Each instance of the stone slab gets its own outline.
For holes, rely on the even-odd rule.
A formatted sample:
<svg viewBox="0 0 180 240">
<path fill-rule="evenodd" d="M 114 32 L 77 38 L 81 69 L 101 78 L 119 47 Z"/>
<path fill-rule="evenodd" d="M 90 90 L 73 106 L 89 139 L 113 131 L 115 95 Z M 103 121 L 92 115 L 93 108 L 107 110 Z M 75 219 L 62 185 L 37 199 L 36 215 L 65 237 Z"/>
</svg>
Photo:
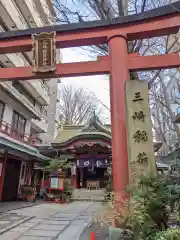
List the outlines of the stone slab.
<svg viewBox="0 0 180 240">
<path fill-rule="evenodd" d="M 12 216 L 8 218 L 11 220 L 19 220 L 19 216 Z"/>
<path fill-rule="evenodd" d="M 72 226 L 70 227 L 69 227 L 58 236 L 58 240 L 77 240 L 80 236 L 84 230 L 86 228 L 83 226 Z"/>
<path fill-rule="evenodd" d="M 53 225 L 67 225 L 71 222 L 69 221 L 62 220 L 62 221 L 53 220 L 47 220 L 43 221 L 44 224 Z"/>
<path fill-rule="evenodd" d="M 30 230 L 23 235 L 27 236 L 31 236 L 40 237 L 40 236 L 45 237 L 54 237 L 61 231 L 51 231 L 37 230 L 32 230 L 34 229 Z"/>
<path fill-rule="evenodd" d="M 87 222 L 88 222 L 88 218 L 86 222 L 84 219 L 76 219 L 78 220 L 75 220 L 70 224 L 74 226 L 74 225 L 81 226 Z"/>
<path fill-rule="evenodd" d="M 36 226 L 31 230 L 37 230 L 52 231 L 61 231 L 67 226 L 65 225 L 50 225 L 44 224 L 40 224 Z"/>
<path fill-rule="evenodd" d="M 82 215 L 79 216 L 76 218 L 77 220 L 84 219 L 84 220 L 89 219 L 89 215 L 83 216 L 85 215 L 80 216 Z"/>
<path fill-rule="evenodd" d="M 14 232 L 10 231 L 8 232 L 3 233 L 5 234 L 0 235 L 0 240 L 15 240 L 22 234 L 19 232 Z"/>
<path fill-rule="evenodd" d="M 8 231 L 9 230 L 13 229 L 14 227 L 18 226 L 26 221 L 27 221 L 33 217 L 24 217 L 22 218 L 18 221 L 12 222 L 8 224 L 7 224 L 4 226 L 2 227 L 0 224 L 0 234 L 2 234 Z"/>
<path fill-rule="evenodd" d="M 12 221 L 8 221 L 0 220 L 0 224 L 10 224 L 11 222 Z"/>
<path fill-rule="evenodd" d="M 43 219 L 41 218 L 32 218 L 32 219 L 27 222 L 30 223 L 38 223 L 43 221 Z"/>
<path fill-rule="evenodd" d="M 65 214 L 60 213 L 56 214 L 52 217 L 55 218 L 53 217 L 58 218 L 70 218 L 71 219 L 76 217 L 78 215 L 76 214 Z"/>
<path fill-rule="evenodd" d="M 29 227 L 25 227 L 19 226 L 17 227 L 16 227 L 12 229 L 11 230 L 11 231 L 16 232 L 24 233 L 25 232 L 29 229 Z"/>
<path fill-rule="evenodd" d="M 58 217 L 54 217 L 52 218 L 48 218 L 48 220 L 55 221 L 71 221 L 75 218 L 58 218 L 60 217 L 56 218 Z"/>
<path fill-rule="evenodd" d="M 29 236 L 23 236 L 18 239 L 19 240 L 51 240 L 54 238 L 52 237 L 41 237 L 37 236 L 39 237 Z"/>
<path fill-rule="evenodd" d="M 28 222 L 24 222 L 26 223 L 23 223 L 19 226 L 22 227 L 27 227 L 31 228 L 35 226 L 36 224 L 37 226 L 37 222 L 32 222 L 34 223 Z"/>
</svg>

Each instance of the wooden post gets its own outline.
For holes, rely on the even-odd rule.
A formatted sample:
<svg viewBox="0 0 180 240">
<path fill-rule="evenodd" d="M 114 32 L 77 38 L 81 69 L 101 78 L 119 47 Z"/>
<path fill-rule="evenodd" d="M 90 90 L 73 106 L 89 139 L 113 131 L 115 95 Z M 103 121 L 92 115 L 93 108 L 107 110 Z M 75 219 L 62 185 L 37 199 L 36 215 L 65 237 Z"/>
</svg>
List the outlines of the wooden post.
<svg viewBox="0 0 180 240">
<path fill-rule="evenodd" d="M 0 188 L 0 202 L 2 200 L 2 196 L 3 192 L 4 181 L 6 169 L 8 157 L 8 151 L 5 151 L 4 154 L 4 159 L 2 169 L 1 175 Z"/>
<path fill-rule="evenodd" d="M 113 185 L 114 191 L 116 196 L 120 197 L 124 195 L 123 193 L 129 182 L 128 165 L 127 140 L 126 142 L 126 120 L 125 97 L 125 83 L 129 78 L 128 62 L 127 41 L 126 36 L 114 36 L 110 37 L 108 41 L 109 53 L 111 62 L 110 77 L 110 88 L 111 114 L 112 136 L 112 159 L 113 181 Z"/>
</svg>

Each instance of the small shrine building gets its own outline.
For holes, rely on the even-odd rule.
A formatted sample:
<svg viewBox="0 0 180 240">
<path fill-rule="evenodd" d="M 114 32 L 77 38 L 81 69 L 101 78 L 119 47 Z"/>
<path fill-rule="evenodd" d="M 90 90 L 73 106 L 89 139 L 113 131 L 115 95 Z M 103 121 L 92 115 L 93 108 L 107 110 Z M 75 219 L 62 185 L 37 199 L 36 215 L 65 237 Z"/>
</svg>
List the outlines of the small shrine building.
<svg viewBox="0 0 180 240">
<path fill-rule="evenodd" d="M 59 158 L 63 160 L 67 159 L 72 162 L 72 168 L 69 172 L 69 176 L 68 176 L 71 180 L 73 187 L 78 188 L 94 188 L 99 189 L 104 188 L 108 179 L 107 175 L 108 167 L 111 161 L 111 125 L 107 124 L 103 125 L 102 123 L 96 115 L 93 115 L 90 119 L 87 125 L 63 125 L 60 130 L 60 131 L 55 140 L 50 146 L 43 146 L 39 147 L 41 154 L 45 155 L 52 158 Z M 160 148 L 161 144 L 156 143 L 154 146 L 154 151 L 156 151 Z"/>
</svg>

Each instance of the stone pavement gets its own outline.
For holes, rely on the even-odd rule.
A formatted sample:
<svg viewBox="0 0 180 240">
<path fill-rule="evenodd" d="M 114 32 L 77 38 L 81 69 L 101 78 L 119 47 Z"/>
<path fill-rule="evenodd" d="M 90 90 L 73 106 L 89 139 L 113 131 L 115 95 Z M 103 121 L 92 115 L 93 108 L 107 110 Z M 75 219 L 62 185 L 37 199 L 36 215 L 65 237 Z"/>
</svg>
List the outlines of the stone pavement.
<svg viewBox="0 0 180 240">
<path fill-rule="evenodd" d="M 35 217 L 26 222 L 21 224 L 0 236 L 0 240 L 78 240 L 80 236 L 85 230 L 91 221 L 91 217 L 101 209 L 101 203 L 85 202 L 74 202 L 69 204 L 55 204 L 49 203 L 31 207 L 9 212 L 10 213 L 17 213 L 22 214 L 26 216 L 35 216 Z M 89 235 L 86 239 L 88 240 Z"/>
<path fill-rule="evenodd" d="M 27 207 L 31 207 L 42 203 L 44 201 L 40 200 L 37 200 L 37 201 L 33 203 L 29 202 L 21 201 L 5 202 L 0 202 L 0 213 L 4 213 L 9 211 L 18 209 Z"/>
<path fill-rule="evenodd" d="M 26 217 L 26 216 L 14 213 L 8 214 L 10 213 L 3 213 L 5 214 L 0 214 L 0 234 L 11 227 L 12 227 L 23 222 L 30 219 L 28 218 L 30 217 Z"/>
</svg>

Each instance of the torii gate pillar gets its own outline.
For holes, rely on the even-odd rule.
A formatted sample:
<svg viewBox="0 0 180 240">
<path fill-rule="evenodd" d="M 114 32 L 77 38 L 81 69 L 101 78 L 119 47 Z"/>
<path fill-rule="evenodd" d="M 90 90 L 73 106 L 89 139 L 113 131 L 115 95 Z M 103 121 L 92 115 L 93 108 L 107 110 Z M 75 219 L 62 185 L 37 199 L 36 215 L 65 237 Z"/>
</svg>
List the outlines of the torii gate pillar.
<svg viewBox="0 0 180 240">
<path fill-rule="evenodd" d="M 126 126 L 125 93 L 124 89 L 125 83 L 129 78 L 128 59 L 127 45 L 127 41 L 126 36 L 120 35 L 116 35 L 118 36 L 113 36 L 108 39 L 108 43 L 110 60 L 111 64 L 110 75 L 110 90 L 111 112 L 112 139 L 112 153 L 113 165 L 112 163 L 113 169 L 113 185 L 115 194 L 121 196 L 120 192 L 125 190 L 125 188 L 128 184 L 129 180 L 128 161 L 128 157 L 126 135 Z"/>
</svg>

